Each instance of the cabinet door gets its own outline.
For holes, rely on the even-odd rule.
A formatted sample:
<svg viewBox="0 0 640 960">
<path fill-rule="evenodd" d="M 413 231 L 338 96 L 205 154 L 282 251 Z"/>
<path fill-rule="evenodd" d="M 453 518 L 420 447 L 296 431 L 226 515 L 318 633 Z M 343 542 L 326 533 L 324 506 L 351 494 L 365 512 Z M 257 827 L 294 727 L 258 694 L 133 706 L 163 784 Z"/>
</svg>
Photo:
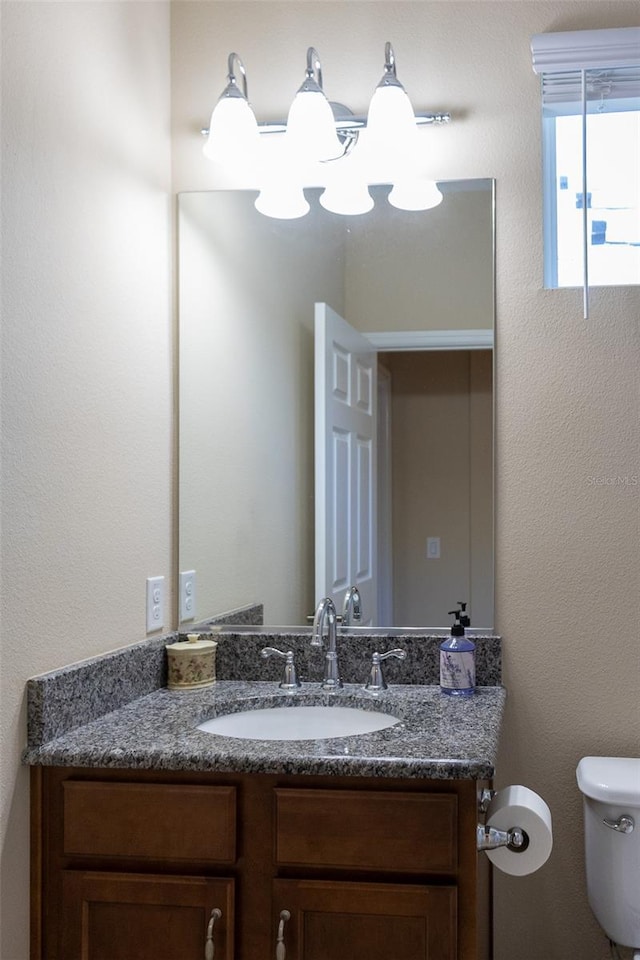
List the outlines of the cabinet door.
<svg viewBox="0 0 640 960">
<path fill-rule="evenodd" d="M 289 911 L 291 918 L 284 923 L 283 938 L 286 960 L 417 960 L 456 960 L 456 889 L 452 886 L 438 886 L 285 880 L 276 880 L 273 884 L 274 940 L 274 958 L 281 911 Z"/>
<path fill-rule="evenodd" d="M 61 936 L 61 956 L 68 960 L 203 960 L 208 934 L 213 944 L 215 960 L 233 960 L 233 880 L 77 871 L 65 871 L 63 875 L 63 928 Z M 215 919 L 211 930 L 212 911 L 216 908 L 221 911 L 221 916 Z"/>
<path fill-rule="evenodd" d="M 328 789 L 303 789 L 281 788 L 274 790 L 276 817 L 276 861 L 279 866 L 298 868 L 316 867 L 334 870 L 381 871 L 406 874 L 453 873 L 457 867 L 457 797 L 448 793 L 434 794 L 391 791 Z"/>
</svg>

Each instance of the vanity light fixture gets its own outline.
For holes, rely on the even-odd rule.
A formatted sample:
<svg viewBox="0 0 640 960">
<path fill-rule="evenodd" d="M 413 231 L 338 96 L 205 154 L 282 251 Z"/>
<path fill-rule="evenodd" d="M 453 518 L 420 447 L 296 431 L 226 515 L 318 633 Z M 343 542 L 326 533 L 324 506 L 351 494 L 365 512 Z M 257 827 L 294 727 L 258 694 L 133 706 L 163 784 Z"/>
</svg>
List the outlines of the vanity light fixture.
<svg viewBox="0 0 640 960">
<path fill-rule="evenodd" d="M 414 137 L 416 130 L 416 120 L 412 105 L 404 87 L 397 78 L 395 56 L 391 43 L 387 42 L 385 46 L 385 60 L 383 76 L 375 90 L 370 103 L 367 118 L 367 138 L 375 149 L 390 155 L 395 158 L 404 154 L 414 146 Z"/>
<path fill-rule="evenodd" d="M 367 123 L 368 150 L 387 156 L 391 169 L 395 171 L 393 186 L 388 198 L 389 203 L 400 209 L 414 211 L 430 209 L 442 202 L 442 195 L 434 182 L 419 178 L 416 163 L 419 148 L 416 118 L 409 97 L 397 77 L 394 50 L 388 41 L 385 46 L 385 57 L 384 74 L 373 95 L 369 108 Z"/>
<path fill-rule="evenodd" d="M 299 89 L 289 110 L 286 128 L 287 143 L 290 149 L 301 158 L 319 162 L 337 159 L 343 155 L 344 148 L 338 138 L 332 108 L 323 91 L 322 68 L 319 56 L 314 47 L 309 47 L 307 51 L 307 63 L 305 80 Z"/>
<path fill-rule="evenodd" d="M 443 198 L 434 181 L 426 180 L 420 173 L 418 127 L 429 124 L 445 124 L 451 119 L 448 113 L 415 113 L 405 89 L 397 78 L 395 55 L 391 44 L 386 42 L 383 76 L 373 95 L 367 116 L 356 116 L 345 106 L 328 100 L 323 89 L 322 67 L 317 49 L 308 47 L 306 74 L 290 108 L 287 121 L 257 123 L 247 98 L 246 74 L 241 60 L 235 52 L 229 55 L 228 83 L 213 111 L 210 127 L 202 132 L 207 138 L 204 151 L 207 157 L 232 169 L 238 167 L 256 170 L 261 189 L 255 207 L 266 216 L 288 219 L 304 216 L 310 208 L 303 191 L 305 186 L 325 184 L 319 201 L 325 209 L 343 215 L 361 214 L 371 210 L 374 204 L 368 189 L 369 184 L 380 181 L 380 177 L 372 178 L 371 169 L 385 170 L 384 180 L 394 184 L 388 199 L 392 205 L 404 210 L 426 210 L 438 204 Z M 285 134 L 281 162 L 269 172 L 260 151 L 261 135 Z M 239 88 L 235 74 L 236 65 L 242 75 L 243 91 Z"/>
<path fill-rule="evenodd" d="M 259 137 L 257 121 L 248 100 L 246 73 L 242 59 L 233 51 L 228 58 L 227 85 L 217 101 L 212 113 L 209 127 L 206 131 L 207 138 L 203 151 L 207 158 L 220 163 L 227 164 L 245 161 L 256 154 L 259 148 Z M 242 90 L 239 88 L 235 72 L 236 66 L 242 78 Z"/>
</svg>

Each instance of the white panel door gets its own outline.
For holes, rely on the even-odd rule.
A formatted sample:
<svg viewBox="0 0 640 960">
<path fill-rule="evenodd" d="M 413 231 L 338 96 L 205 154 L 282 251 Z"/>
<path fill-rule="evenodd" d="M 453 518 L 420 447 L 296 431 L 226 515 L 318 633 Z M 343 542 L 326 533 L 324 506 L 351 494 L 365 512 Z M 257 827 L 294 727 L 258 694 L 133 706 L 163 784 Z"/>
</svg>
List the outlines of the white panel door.
<svg viewBox="0 0 640 960">
<path fill-rule="evenodd" d="M 377 559 L 376 518 L 376 445 L 377 365 L 376 354 L 369 341 L 324 303 L 315 303 L 315 442 L 316 602 L 325 597 L 332 597 L 340 614 L 347 590 L 352 586 L 358 586 L 362 602 L 362 625 L 376 625 L 377 618 L 376 563 Z"/>
</svg>

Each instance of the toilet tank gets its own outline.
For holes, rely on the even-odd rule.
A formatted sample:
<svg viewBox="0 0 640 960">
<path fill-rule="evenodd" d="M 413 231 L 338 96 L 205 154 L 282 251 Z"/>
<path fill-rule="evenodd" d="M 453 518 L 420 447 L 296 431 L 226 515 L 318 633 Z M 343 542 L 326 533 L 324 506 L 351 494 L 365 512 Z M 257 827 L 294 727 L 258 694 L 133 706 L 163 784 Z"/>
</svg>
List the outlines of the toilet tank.
<svg viewBox="0 0 640 960">
<path fill-rule="evenodd" d="M 640 949 L 640 758 L 585 757 L 579 762 L 576 773 L 578 785 L 583 795 L 586 876 L 589 902 L 595 916 L 608 937 L 619 945 Z M 605 821 L 626 828 L 629 832 L 607 825 Z M 620 822 L 621 816 L 633 821 L 633 830 L 627 819 Z"/>
</svg>

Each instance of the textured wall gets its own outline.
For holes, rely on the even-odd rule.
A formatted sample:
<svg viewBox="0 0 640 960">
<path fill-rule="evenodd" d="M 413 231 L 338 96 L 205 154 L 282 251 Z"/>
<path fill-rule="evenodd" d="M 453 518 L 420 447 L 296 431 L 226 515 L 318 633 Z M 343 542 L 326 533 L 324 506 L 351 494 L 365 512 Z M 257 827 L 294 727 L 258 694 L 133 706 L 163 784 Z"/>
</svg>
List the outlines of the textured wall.
<svg viewBox="0 0 640 960">
<path fill-rule="evenodd" d="M 639 288 L 594 290 L 591 321 L 582 321 L 579 291 L 542 291 L 540 128 L 538 83 L 530 66 L 529 38 L 537 32 L 634 25 L 639 21 L 635 2 L 398 2 L 174 3 L 172 26 L 174 189 L 206 189 L 214 185 L 210 168 L 201 158 L 197 135 L 223 85 L 228 51 L 237 50 L 248 65 L 251 98 L 260 119 L 284 115 L 303 74 L 305 48 L 313 43 L 322 55 L 327 93 L 362 112 L 381 73 L 384 41 L 394 42 L 399 74 L 417 107 L 450 109 L 456 118 L 448 129 L 433 131 L 432 174 L 441 178 L 492 177 L 497 178 L 497 627 L 505 636 L 506 680 L 510 695 L 499 782 L 524 782 L 545 796 L 555 816 L 555 848 L 549 863 L 530 879 L 496 878 L 496 960 L 605 960 L 609 950 L 588 908 L 583 877 L 581 808 L 573 771 L 582 754 L 636 754 L 640 734 L 638 624 L 618 626 L 637 605 L 639 584 L 638 485 L 598 483 L 591 479 L 639 475 Z"/>
<path fill-rule="evenodd" d="M 2 910 L 1 960 L 26 960 L 28 921 L 28 771 L 18 765 L 25 739 L 24 692 L 27 677 L 145 637 L 145 577 L 172 573 L 172 338 L 170 284 L 169 127 L 169 10 L 164 3 L 6 3 L 2 4 L 3 263 L 2 638 Z"/>
</svg>

